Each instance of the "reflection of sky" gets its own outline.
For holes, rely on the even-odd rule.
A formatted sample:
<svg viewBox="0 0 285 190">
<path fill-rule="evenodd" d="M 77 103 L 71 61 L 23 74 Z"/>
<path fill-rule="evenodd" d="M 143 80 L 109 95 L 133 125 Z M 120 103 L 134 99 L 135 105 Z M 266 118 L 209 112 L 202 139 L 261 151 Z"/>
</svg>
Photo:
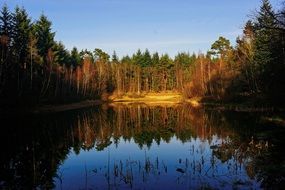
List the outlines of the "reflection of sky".
<svg viewBox="0 0 285 190">
<path fill-rule="evenodd" d="M 141 149 L 133 140 L 129 141 L 125 141 L 121 138 L 117 147 L 113 144 L 99 152 L 94 148 L 89 151 L 81 150 L 78 156 L 72 150 L 63 164 L 59 167 L 58 174 L 62 172 L 62 185 L 63 189 L 81 189 L 87 187 L 94 189 L 106 189 L 108 186 L 107 179 L 105 175 L 108 171 L 108 155 L 110 155 L 110 172 L 111 174 L 110 181 L 111 187 L 115 182 L 113 172 L 114 164 L 119 164 L 120 160 L 124 165 L 129 161 L 137 161 L 131 165 L 134 176 L 133 185 L 134 189 L 138 188 L 147 189 L 152 188 L 156 189 L 161 188 L 166 189 L 181 188 L 185 189 L 203 187 L 216 187 L 228 189 L 233 187 L 234 182 L 245 182 L 243 189 L 248 187 L 257 188 L 260 186 L 249 179 L 245 170 L 244 165 L 240 165 L 232 159 L 229 160 L 224 163 L 212 156 L 212 151 L 209 146 L 215 144 L 221 143 L 221 139 L 219 139 L 214 135 L 210 145 L 207 140 L 202 141 L 198 138 L 192 139 L 186 143 L 183 143 L 174 136 L 169 143 L 162 141 L 159 146 L 154 141 L 149 149 L 145 146 Z M 142 169 L 145 162 L 145 158 L 149 158 L 153 165 L 150 174 L 144 173 L 145 182 L 143 184 L 142 174 L 138 170 L 140 161 Z M 118 188 L 130 188 L 130 185 L 125 185 L 123 181 L 117 178 L 116 183 Z M 186 171 L 184 174 L 177 172 L 176 168 L 180 168 Z M 56 189 L 60 189 L 59 179 L 55 179 L 57 185 Z M 167 166 L 167 174 L 165 171 L 162 162 Z M 158 162 L 157 170 L 155 170 L 156 159 Z M 211 160 L 214 164 L 212 167 Z M 87 178 L 85 177 L 87 170 Z M 130 166 L 125 168 L 130 168 Z"/>
</svg>

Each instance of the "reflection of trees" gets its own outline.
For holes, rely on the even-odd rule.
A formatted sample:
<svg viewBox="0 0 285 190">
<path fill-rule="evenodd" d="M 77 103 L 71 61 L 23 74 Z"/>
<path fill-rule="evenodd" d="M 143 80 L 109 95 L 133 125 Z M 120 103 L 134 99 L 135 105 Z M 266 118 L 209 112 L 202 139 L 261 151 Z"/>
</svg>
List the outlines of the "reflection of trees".
<svg viewBox="0 0 285 190">
<path fill-rule="evenodd" d="M 161 140 L 168 142 L 174 135 L 179 138 L 182 142 L 185 142 L 193 137 L 198 137 L 203 140 L 210 140 L 214 134 L 221 138 L 224 138 L 233 134 L 229 126 L 225 126 L 217 127 L 212 123 L 214 119 L 210 115 L 206 115 L 204 111 L 195 109 L 188 105 L 168 106 L 159 106 L 151 107 L 143 105 L 136 105 L 128 106 L 121 104 L 114 104 L 113 108 L 115 112 L 115 127 L 113 132 L 115 137 L 122 136 L 126 139 L 130 139 L 134 137 L 135 142 L 141 146 L 147 144 L 149 147 L 153 141 L 157 142 L 159 144 Z"/>
<path fill-rule="evenodd" d="M 254 178 L 257 174 L 265 187 L 267 184 L 278 183 L 283 181 L 284 171 L 281 160 L 284 156 L 277 150 L 274 151 L 271 146 L 270 137 L 266 139 L 261 140 L 256 137 L 262 129 L 258 128 L 256 117 L 250 116 L 249 114 L 243 115 L 213 111 L 206 111 L 202 109 L 195 109 L 188 105 L 164 106 L 155 106 L 151 107 L 142 104 L 129 106 L 121 104 L 116 104 L 111 107 L 94 113 L 89 119 L 89 127 L 92 127 L 94 137 L 93 141 L 96 145 L 97 150 L 101 150 L 110 145 L 112 139 L 116 144 L 121 137 L 125 140 L 129 140 L 133 139 L 141 149 L 145 144 L 149 148 L 154 142 L 160 144 L 161 140 L 168 142 L 174 135 L 183 142 L 198 138 L 203 142 L 210 144 L 213 152 L 211 162 L 216 163 L 215 158 L 223 163 L 231 161 L 233 167 L 229 169 L 234 173 L 237 173 L 238 167 L 242 164 L 246 166 L 246 170 L 249 176 Z M 206 158 L 201 158 L 200 162 L 196 162 L 193 170 L 202 171 L 201 167 Z M 250 144 L 252 135 L 255 135 L 254 142 Z M 277 172 L 281 165 L 282 170 Z M 237 184 L 244 182 L 237 181 Z M 277 163 L 278 157 L 280 162 Z M 272 135 L 273 139 L 276 136 Z M 283 146 L 278 146 L 277 149 Z"/>
<path fill-rule="evenodd" d="M 1 149 L 5 154 L 1 156 L 0 165 L 0 186 L 15 189 L 21 189 L 21 187 L 26 187 L 30 189 L 37 187 L 47 189 L 54 187 L 53 181 L 59 166 L 65 159 L 72 147 L 75 153 L 79 154 L 81 149 L 88 150 L 94 148 L 98 151 L 102 151 L 112 143 L 118 144 L 120 140 L 128 141 L 133 140 L 141 149 L 145 144 L 148 148 L 154 143 L 160 144 L 161 141 L 169 142 L 174 135 L 183 143 L 198 140 L 211 146 L 213 154 L 208 157 L 213 164 L 214 169 L 216 161 L 227 162 L 232 159 L 236 165 L 247 163 L 246 169 L 249 176 L 257 176 L 264 181 L 264 185 L 274 183 L 278 180 L 284 183 L 284 169 L 278 172 L 276 168 L 270 167 L 272 162 L 274 167 L 284 165 L 284 155 L 278 151 L 278 143 L 275 143 L 275 150 L 267 148 L 265 156 L 261 156 L 260 149 L 256 147 L 260 141 L 265 148 L 265 140 L 261 141 L 254 137 L 255 145 L 249 145 L 252 134 L 258 132 L 254 126 L 255 120 L 251 121 L 237 118 L 235 119 L 225 113 L 220 113 L 216 111 L 206 111 L 202 109 L 195 109 L 187 105 L 165 106 L 157 106 L 151 107 L 143 105 L 135 105 L 129 106 L 117 104 L 110 107 L 94 108 L 90 110 L 32 118 L 24 118 L 15 120 L 14 118 L 6 119 L 2 119 L 2 123 L 9 123 L 9 126 L 1 128 L 0 139 Z M 199 161 L 195 160 L 191 165 L 190 160 L 184 163 L 191 166 L 193 171 L 209 174 L 208 168 L 203 168 L 206 158 L 201 156 Z M 193 155 L 196 151 L 203 152 L 203 146 L 198 150 L 193 150 Z M 251 124 L 253 128 L 248 128 Z M 181 168 L 186 172 L 185 168 Z M 271 171 L 274 171 L 275 176 Z"/>
<path fill-rule="evenodd" d="M 213 154 L 222 161 L 226 162 L 230 159 L 234 160 L 238 163 L 244 163 L 247 174 L 252 180 L 256 177 L 261 183 L 262 188 L 269 189 L 279 189 L 285 185 L 285 155 L 283 150 L 285 145 L 283 139 L 285 131 L 284 129 L 277 126 L 271 126 L 258 123 L 259 117 L 254 116 L 249 113 L 215 113 L 221 115 L 222 115 L 224 121 L 230 123 L 232 129 L 238 133 L 239 135 L 233 136 L 220 144 L 211 147 L 213 150 Z"/>
<path fill-rule="evenodd" d="M 53 187 L 53 178 L 61 161 L 65 159 L 68 152 L 70 145 L 66 143 L 68 136 L 66 136 L 67 128 L 62 128 L 61 124 L 56 120 L 51 120 L 47 121 L 43 118 L 33 119 L 33 122 L 29 122 L 25 119 L 21 119 L 17 121 L 13 118 L 2 121 L 10 125 L 1 128 L 0 146 L 4 154 L 1 155 L 0 170 L 0 176 L 1 186 L 5 189 L 32 189 L 36 187 L 43 189 L 49 189 Z M 61 123 L 65 125 L 68 123 Z M 31 125 L 26 125 L 27 123 Z"/>
<path fill-rule="evenodd" d="M 282 189 L 285 185 L 285 155 L 284 151 L 285 143 L 284 139 L 285 129 L 280 128 L 276 127 L 276 126 L 265 134 L 269 137 L 266 138 L 274 139 L 272 141 L 272 146 L 269 145 L 270 147 L 266 153 L 262 154 L 257 153 L 251 163 L 252 169 L 257 175 L 258 180 L 262 181 L 262 187 L 266 189 Z M 259 147 L 259 142 L 257 142 L 258 147 Z M 258 140 L 261 141 L 263 140 Z"/>
</svg>

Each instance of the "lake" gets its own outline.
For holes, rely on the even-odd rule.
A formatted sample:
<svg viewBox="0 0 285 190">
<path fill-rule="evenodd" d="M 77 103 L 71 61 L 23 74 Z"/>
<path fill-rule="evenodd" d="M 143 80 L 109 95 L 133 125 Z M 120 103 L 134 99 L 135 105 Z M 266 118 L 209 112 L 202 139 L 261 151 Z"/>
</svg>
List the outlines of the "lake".
<svg viewBox="0 0 285 190">
<path fill-rule="evenodd" d="M 0 189 L 31 189 L 35 188 L 46 189 L 265 189 L 281 189 L 285 184 L 284 127 L 278 126 L 260 121 L 266 114 L 229 112 L 203 108 L 194 108 L 186 104 L 166 105 L 168 104 L 147 106 L 143 104 L 110 104 L 68 112 L 31 116 L 27 115 L 9 116 L 1 116 L 1 135 Z"/>
</svg>

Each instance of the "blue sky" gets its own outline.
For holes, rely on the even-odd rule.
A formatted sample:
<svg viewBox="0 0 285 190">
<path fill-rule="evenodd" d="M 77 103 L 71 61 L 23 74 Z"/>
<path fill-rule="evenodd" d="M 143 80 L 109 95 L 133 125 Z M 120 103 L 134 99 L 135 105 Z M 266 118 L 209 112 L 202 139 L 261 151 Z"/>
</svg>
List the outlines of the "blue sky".
<svg viewBox="0 0 285 190">
<path fill-rule="evenodd" d="M 74 45 L 80 49 L 86 49 L 93 50 L 98 47 L 111 54 L 115 50 L 119 56 L 133 53 L 139 48 L 143 50 L 147 48 L 152 52 L 157 51 L 160 53 L 169 53 L 172 57 L 178 52 L 196 52 L 200 51 L 204 52 L 209 49 L 211 45 L 220 35 L 230 39 L 233 44 L 237 36 L 241 33 L 243 25 L 253 14 L 258 8 L 260 4 L 260 0 L 83 0 L 79 1 L 75 0 L 4 0 L 2 4 L 6 3 L 12 11 L 16 5 L 24 6 L 30 15 L 34 20 L 38 18 L 41 13 L 46 14 L 53 24 L 52 28 L 56 33 L 56 40 L 63 42 L 68 49 L 71 49 Z M 274 7 L 278 7 L 281 4 L 281 0 L 270 0 Z"/>
</svg>

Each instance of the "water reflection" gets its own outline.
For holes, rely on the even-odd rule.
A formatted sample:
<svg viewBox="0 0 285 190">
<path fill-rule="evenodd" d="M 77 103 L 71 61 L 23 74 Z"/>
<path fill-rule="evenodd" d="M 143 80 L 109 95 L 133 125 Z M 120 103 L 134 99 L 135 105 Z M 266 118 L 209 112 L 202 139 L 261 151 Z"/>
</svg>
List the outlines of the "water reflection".
<svg viewBox="0 0 285 190">
<path fill-rule="evenodd" d="M 124 188 L 145 189 L 171 189 L 175 188 L 186 189 L 192 188 L 196 189 L 215 188 L 221 189 L 236 188 L 248 189 L 253 188 L 280 188 L 284 183 L 284 154 L 282 150 L 284 143 L 282 139 L 285 130 L 272 126 L 265 126 L 257 122 L 258 116 L 248 114 L 226 113 L 193 108 L 188 105 L 155 106 L 114 104 L 116 105 L 106 105 L 90 109 L 47 116 L 29 117 L 1 117 L 2 124 L 6 123 L 1 129 L 1 145 L 2 152 L 0 166 L 0 187 L 7 189 L 30 189 L 34 188 L 51 189 L 120 189 Z"/>
</svg>

